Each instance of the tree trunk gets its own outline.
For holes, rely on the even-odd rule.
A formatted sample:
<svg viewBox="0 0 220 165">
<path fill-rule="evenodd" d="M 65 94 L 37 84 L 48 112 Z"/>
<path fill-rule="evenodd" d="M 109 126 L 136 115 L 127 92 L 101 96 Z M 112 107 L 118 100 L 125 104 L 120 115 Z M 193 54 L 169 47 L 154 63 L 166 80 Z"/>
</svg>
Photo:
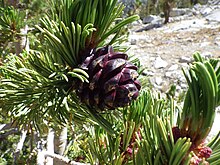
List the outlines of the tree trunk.
<svg viewBox="0 0 220 165">
<path fill-rule="evenodd" d="M 49 128 L 49 130 L 47 138 L 47 152 L 51 153 L 52 155 L 54 152 L 54 135 L 55 137 L 54 129 L 53 128 Z M 47 157 L 46 160 L 47 164 L 46 162 L 46 165 L 53 165 L 53 158 L 49 157 Z"/>
<path fill-rule="evenodd" d="M 64 126 L 60 128 L 57 128 L 54 141 L 54 149 L 55 153 L 61 155 L 62 157 L 64 153 L 66 148 L 67 142 L 67 126 Z M 62 164 L 59 160 L 55 160 L 57 161 L 54 161 L 54 165 L 58 165 Z"/>
<path fill-rule="evenodd" d="M 14 164 L 17 164 L 17 160 L 22 150 L 24 143 L 24 142 L 26 138 L 27 130 L 23 130 L 21 133 L 21 136 L 18 144 L 17 145 L 16 149 L 14 153 Z"/>
<path fill-rule="evenodd" d="M 27 36 L 28 32 L 28 25 L 24 25 L 26 26 L 22 29 L 20 29 L 20 34 L 21 32 L 22 36 L 18 36 L 17 39 L 18 40 L 14 42 L 15 50 L 16 55 L 18 55 L 24 50 L 26 50 L 28 54 L 30 48 L 29 47 L 29 40 Z M 28 14 L 27 12 L 26 16 Z"/>
<path fill-rule="evenodd" d="M 41 146 L 38 148 L 37 161 L 37 165 L 45 165 L 45 156 L 43 151 L 41 147 L 43 146 Z M 38 142 L 40 143 L 42 142 Z M 42 144 L 38 144 L 40 145 Z"/>
<path fill-rule="evenodd" d="M 171 3 L 173 3 L 169 1 L 171 0 L 165 0 L 163 4 L 163 9 L 165 20 L 164 22 L 165 24 L 169 22 L 170 13 L 171 9 Z"/>
<path fill-rule="evenodd" d="M 192 6 L 193 5 L 194 5 L 198 3 L 198 0 L 190 0 Z"/>
</svg>

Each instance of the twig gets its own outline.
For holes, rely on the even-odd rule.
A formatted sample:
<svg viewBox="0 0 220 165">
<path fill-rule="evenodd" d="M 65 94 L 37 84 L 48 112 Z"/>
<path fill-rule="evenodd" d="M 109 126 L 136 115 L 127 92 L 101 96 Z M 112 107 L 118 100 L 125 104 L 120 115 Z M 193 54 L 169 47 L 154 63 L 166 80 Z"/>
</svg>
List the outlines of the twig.
<svg viewBox="0 0 220 165">
<path fill-rule="evenodd" d="M 13 122 L 10 123 L 5 124 L 1 124 L 0 127 L 0 132 L 6 130 L 7 130 L 11 128 L 15 128 L 16 126 L 17 125 Z"/>
<path fill-rule="evenodd" d="M 54 159 L 57 159 L 62 162 L 66 164 L 67 165 L 89 165 L 87 164 L 78 162 L 72 161 L 66 157 L 53 153 L 49 153 L 48 151 L 43 151 L 44 156 L 46 157 L 50 157 Z"/>
<path fill-rule="evenodd" d="M 8 131 L 5 133 L 0 134 L 0 140 L 3 139 L 12 134 L 15 134 L 19 132 L 20 131 L 16 128 L 12 129 Z"/>
</svg>

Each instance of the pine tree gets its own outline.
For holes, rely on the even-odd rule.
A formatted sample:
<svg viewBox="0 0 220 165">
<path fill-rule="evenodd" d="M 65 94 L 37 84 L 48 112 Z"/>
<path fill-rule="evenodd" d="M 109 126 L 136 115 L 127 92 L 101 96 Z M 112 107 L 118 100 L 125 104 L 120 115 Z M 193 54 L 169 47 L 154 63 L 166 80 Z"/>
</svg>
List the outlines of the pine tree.
<svg viewBox="0 0 220 165">
<path fill-rule="evenodd" d="M 0 132 L 5 131 L 8 127 L 18 129 L 21 134 L 20 140 L 14 153 L 14 165 L 17 162 L 28 134 L 32 135 L 30 139 L 31 143 L 35 143 L 36 149 L 32 148 L 30 156 L 37 152 L 35 164 L 43 164 L 47 157 L 47 164 L 78 164 L 80 160 L 94 164 L 112 164 L 116 165 L 127 164 L 171 165 L 188 164 L 218 164 L 220 156 L 219 134 L 208 143 L 204 143 L 214 121 L 216 107 L 220 104 L 220 74 L 219 59 L 203 59 L 199 53 L 194 54 L 194 62 L 189 65 L 189 70 L 182 70 L 188 84 L 183 106 L 176 106 L 173 96 L 173 91 L 164 98 L 141 86 L 138 78 L 141 72 L 139 59 L 131 60 L 122 44 L 124 40 L 122 31 L 125 26 L 138 19 L 138 16 L 132 16 L 124 19 L 120 17 L 125 7 L 116 0 L 65 0 L 55 1 L 51 0 L 49 10 L 31 30 L 27 36 L 32 36 L 35 41 L 30 43 L 30 50 L 25 50 L 23 46 L 20 52 L 10 50 L 11 44 L 21 40 L 21 31 L 24 26 L 22 19 L 27 17 L 25 10 L 7 6 L 1 7 L 0 30 L 0 44 L 1 48 L 7 56 L 2 57 L 2 63 L 0 67 L 1 80 L 0 85 L 0 95 L 1 115 L 13 121 L 4 125 L 0 125 Z M 67 158 L 65 150 L 70 150 L 66 144 L 68 138 L 76 140 L 78 135 L 82 136 L 86 145 L 83 154 L 73 160 Z M 67 130 L 74 132 L 73 137 L 67 137 Z M 45 137 L 47 135 L 47 149 L 44 143 Z M 54 143 L 54 139 L 58 139 L 58 143 Z M 73 149 L 73 154 L 77 151 Z M 33 21 L 29 25 L 33 25 Z"/>
</svg>

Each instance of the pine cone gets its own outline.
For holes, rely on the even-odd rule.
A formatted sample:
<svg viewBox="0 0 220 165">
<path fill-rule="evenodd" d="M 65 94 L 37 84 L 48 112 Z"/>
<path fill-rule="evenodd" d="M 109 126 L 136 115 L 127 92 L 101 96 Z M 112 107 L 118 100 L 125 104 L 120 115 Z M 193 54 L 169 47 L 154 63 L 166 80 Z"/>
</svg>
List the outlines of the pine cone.
<svg viewBox="0 0 220 165">
<path fill-rule="evenodd" d="M 114 52 L 113 48 L 111 46 L 107 46 L 97 50 L 96 49 L 92 49 L 89 56 L 84 60 L 81 66 L 89 75 L 89 83 L 81 82 L 79 87 L 78 94 L 82 102 L 83 102 L 90 106 L 95 106 L 102 110 L 107 109 L 114 109 L 118 107 L 123 107 L 129 104 L 132 100 L 137 98 L 141 87 L 140 83 L 137 79 L 138 75 L 137 71 L 137 67 L 131 63 L 127 61 L 128 56 L 126 54 L 118 52 Z"/>
</svg>

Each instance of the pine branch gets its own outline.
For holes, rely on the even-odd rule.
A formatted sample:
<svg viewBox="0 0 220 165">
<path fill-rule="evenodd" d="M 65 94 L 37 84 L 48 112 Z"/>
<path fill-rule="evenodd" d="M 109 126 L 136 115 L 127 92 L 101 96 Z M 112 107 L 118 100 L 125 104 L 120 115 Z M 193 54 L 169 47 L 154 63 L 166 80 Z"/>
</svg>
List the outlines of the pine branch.
<svg viewBox="0 0 220 165">
<path fill-rule="evenodd" d="M 10 6 L 11 7 L 6 7 L 1 10 L 0 13 L 1 14 L 0 21 L 0 27 L 1 25 L 0 33 L 1 35 L 0 42 L 3 43 L 4 47 L 3 49 L 5 49 L 11 41 L 13 43 L 15 50 L 16 54 L 18 55 L 24 48 L 22 44 L 22 42 L 23 38 L 25 42 L 26 38 L 22 36 L 26 36 L 27 32 L 26 34 L 25 28 L 23 32 L 21 32 L 21 30 L 24 26 L 24 20 L 27 14 L 25 12 Z"/>
</svg>

